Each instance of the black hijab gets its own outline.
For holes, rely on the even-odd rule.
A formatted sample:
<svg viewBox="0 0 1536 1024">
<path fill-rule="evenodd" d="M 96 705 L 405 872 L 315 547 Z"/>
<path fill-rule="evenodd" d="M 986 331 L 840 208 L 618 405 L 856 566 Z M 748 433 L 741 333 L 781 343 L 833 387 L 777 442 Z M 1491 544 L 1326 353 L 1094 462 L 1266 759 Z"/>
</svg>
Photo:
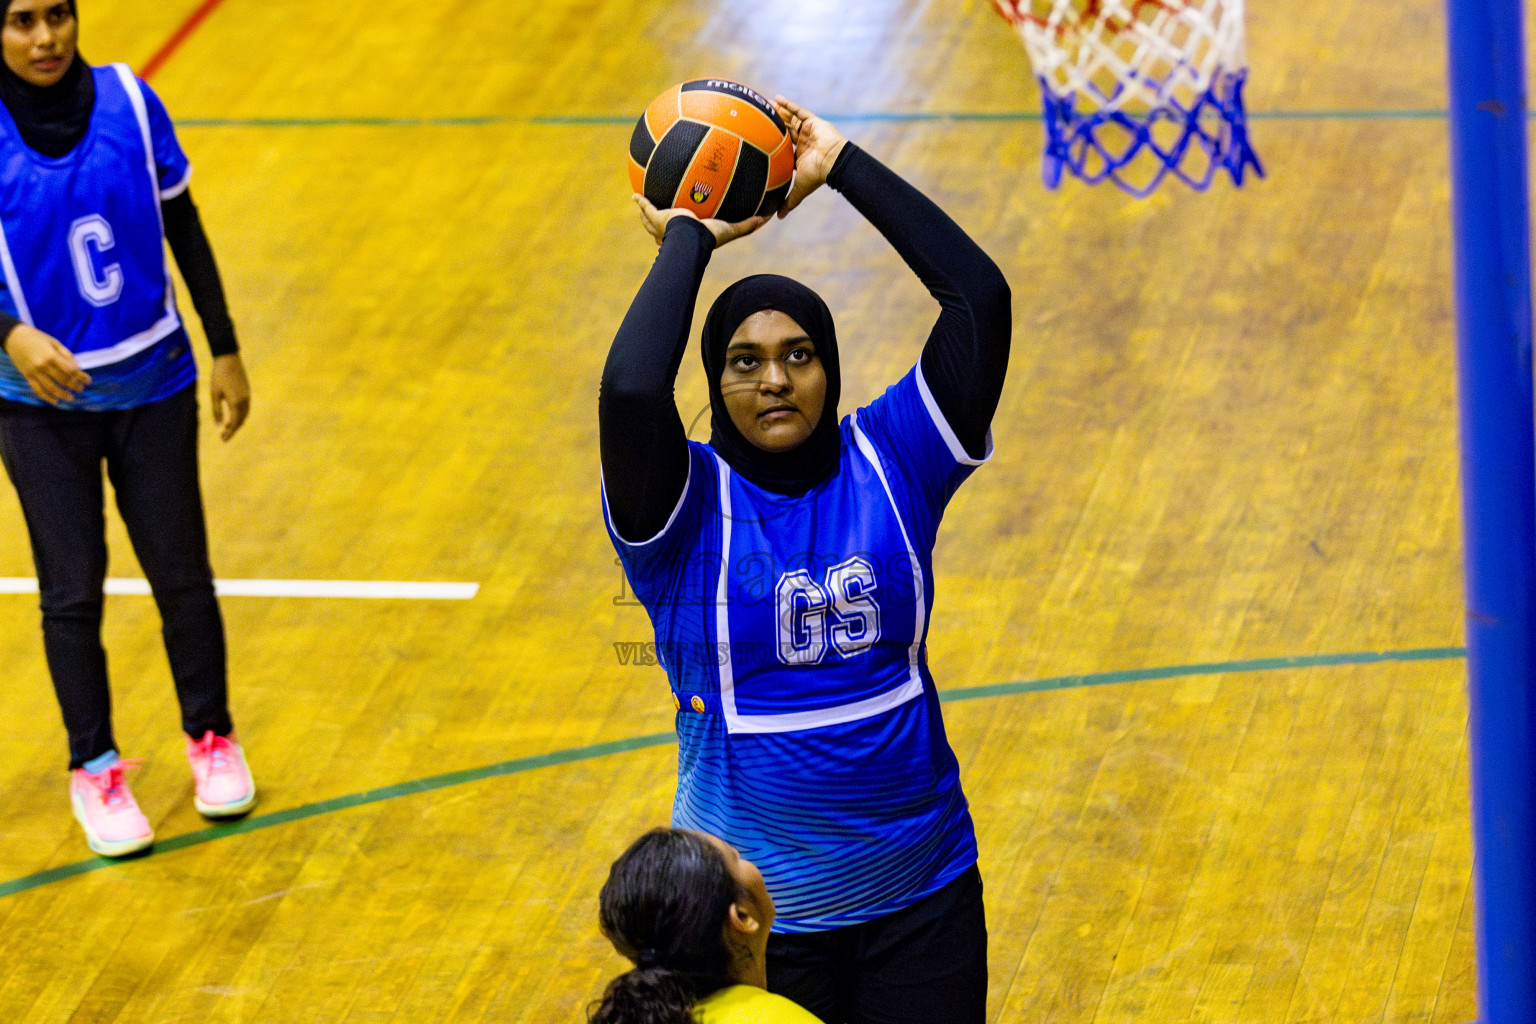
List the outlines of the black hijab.
<svg viewBox="0 0 1536 1024">
<path fill-rule="evenodd" d="M 840 442 L 837 408 L 840 392 L 840 368 L 834 323 L 828 307 L 814 291 L 791 279 L 775 275 L 757 275 L 737 281 L 720 294 L 708 313 L 703 330 L 701 349 L 710 395 L 712 415 L 711 446 L 735 471 L 758 486 L 782 494 L 799 496 L 835 474 L 839 464 Z M 826 395 L 821 417 L 809 437 L 798 447 L 784 452 L 769 452 L 751 443 L 737 430 L 724 403 L 720 382 L 725 363 L 725 350 L 733 334 L 749 316 L 765 310 L 780 311 L 795 321 L 813 342 L 826 376 Z"/>
<path fill-rule="evenodd" d="M 37 87 L 25 81 L 0 61 L 0 98 L 16 123 L 24 144 L 52 159 L 65 155 L 77 145 L 88 130 L 95 97 L 94 80 L 85 61 L 77 51 L 69 68 L 61 80 L 50 87 Z M 4 0 L 4 10 L 0 12 L 0 18 L 7 17 L 12 0 Z M 67 0 L 72 14 L 77 16 L 75 0 Z"/>
</svg>

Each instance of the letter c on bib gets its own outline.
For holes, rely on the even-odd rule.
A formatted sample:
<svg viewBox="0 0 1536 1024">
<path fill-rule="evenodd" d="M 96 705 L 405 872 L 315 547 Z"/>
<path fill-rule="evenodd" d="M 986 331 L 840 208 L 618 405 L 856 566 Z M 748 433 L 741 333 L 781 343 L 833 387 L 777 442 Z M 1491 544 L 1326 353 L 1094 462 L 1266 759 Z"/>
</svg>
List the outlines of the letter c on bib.
<svg viewBox="0 0 1536 1024">
<path fill-rule="evenodd" d="M 102 253 L 114 247 L 115 242 L 110 224 L 100 214 L 77 219 L 70 227 L 69 246 L 80 292 L 87 301 L 98 307 L 115 303 L 122 293 L 124 280 L 121 266 L 116 263 L 108 264 L 98 272 L 92 252 Z"/>
</svg>

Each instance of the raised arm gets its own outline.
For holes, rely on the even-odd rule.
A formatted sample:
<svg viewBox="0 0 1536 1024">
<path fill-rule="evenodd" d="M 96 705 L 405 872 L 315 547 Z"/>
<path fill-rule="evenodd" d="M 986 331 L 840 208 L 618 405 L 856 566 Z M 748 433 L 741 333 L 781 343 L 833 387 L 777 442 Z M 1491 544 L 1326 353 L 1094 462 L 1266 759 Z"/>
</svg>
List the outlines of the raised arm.
<svg viewBox="0 0 1536 1024">
<path fill-rule="evenodd" d="M 633 542 L 647 541 L 662 530 L 681 497 L 689 473 L 686 433 L 675 404 L 673 386 L 688 338 L 700 283 L 714 248 L 761 226 L 763 217 L 733 225 L 715 220 L 701 222 L 685 211 L 658 211 L 641 197 L 636 197 L 646 227 L 661 245 L 657 258 L 631 305 L 613 341 L 603 373 L 599 396 L 600 447 L 604 489 L 612 522 L 622 539 Z"/>
<path fill-rule="evenodd" d="M 909 183 L 845 139 L 822 119 L 779 96 L 780 113 L 797 138 L 797 180 L 785 207 L 786 213 L 823 181 L 841 193 L 891 244 L 942 307 L 921 355 L 922 374 L 946 420 L 970 456 L 984 457 L 987 434 L 1001 395 L 1008 360 L 1012 325 L 1010 288 L 997 266 L 946 213 Z"/>
</svg>

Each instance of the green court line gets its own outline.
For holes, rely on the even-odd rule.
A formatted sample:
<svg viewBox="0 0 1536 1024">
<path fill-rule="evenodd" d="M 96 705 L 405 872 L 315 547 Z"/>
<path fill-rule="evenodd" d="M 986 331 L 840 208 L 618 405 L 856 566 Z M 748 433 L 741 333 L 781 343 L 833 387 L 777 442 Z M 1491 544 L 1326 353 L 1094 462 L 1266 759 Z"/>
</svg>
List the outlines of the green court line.
<svg viewBox="0 0 1536 1024">
<path fill-rule="evenodd" d="M 990 112 L 982 111 L 963 111 L 929 112 L 914 111 L 910 112 L 832 112 L 821 115 L 830 121 L 844 123 L 866 123 L 877 122 L 910 123 L 954 121 L 967 122 L 1040 122 L 1043 115 L 1037 112 L 1007 111 Z M 631 115 L 543 115 L 524 119 L 527 123 L 543 125 L 572 126 L 602 126 L 613 125 L 632 126 L 637 118 Z"/>
<path fill-rule="evenodd" d="M 1465 647 L 1443 647 L 1393 651 L 1363 652 L 1270 658 L 1128 670 L 942 690 L 938 699 L 945 703 L 981 698 L 1136 681 L 1145 681 L 1197 676 L 1364 664 L 1455 659 L 1465 657 Z"/>
<path fill-rule="evenodd" d="M 175 119 L 177 127 L 248 128 L 419 127 L 475 127 L 525 124 L 529 125 L 579 127 L 632 125 L 636 119 L 631 115 L 568 115 L 503 116 L 499 115 L 420 117 L 357 116 L 311 117 L 256 117 L 252 118 L 200 117 Z M 844 123 L 1001 122 L 1041 122 L 1042 114 L 1031 111 L 956 111 L 914 112 L 834 112 L 823 115 L 830 121 Z M 1434 120 L 1447 118 L 1445 109 L 1345 109 L 1341 110 L 1277 110 L 1249 112 L 1248 120 Z"/>
<path fill-rule="evenodd" d="M 429 127 L 433 126 L 464 127 L 518 123 L 532 119 L 491 116 L 439 117 L 408 118 L 380 116 L 357 116 L 353 117 L 275 117 L 231 118 L 223 117 L 177 118 L 174 122 L 177 127 L 282 128 L 315 127 Z"/>
<path fill-rule="evenodd" d="M 371 804 L 511 774 L 675 743 L 675 735 L 670 732 L 624 739 L 509 760 L 495 764 L 408 781 L 219 825 L 157 841 L 152 854 L 161 854 L 301 820 Z M 1161 680 L 1185 677 L 1381 663 L 1449 660 L 1465 657 L 1464 647 L 1440 647 L 1403 650 L 1283 657 L 1124 670 L 944 690 L 940 694 L 940 702 L 949 703 L 991 697 L 1139 681 Z M 112 867 L 129 869 L 140 859 L 114 860 L 97 857 L 0 883 L 0 899 L 79 875 Z"/>
<path fill-rule="evenodd" d="M 1449 112 L 1445 109 L 1408 109 L 1371 109 L 1312 111 L 1301 110 L 1293 111 L 1284 110 L 1254 111 L 1248 113 L 1248 120 L 1375 120 L 1429 120 L 1446 119 Z M 1529 115 L 1536 118 L 1536 110 Z"/>
<path fill-rule="evenodd" d="M 672 732 L 630 738 L 506 761 L 486 766 L 427 777 L 218 825 L 156 842 L 152 852 L 159 854 L 365 805 L 510 774 L 616 754 L 676 742 Z M 129 866 L 142 857 L 117 861 L 98 857 L 90 860 L 62 866 L 0 884 L 0 898 L 12 895 L 81 874 L 118 865 Z"/>
<path fill-rule="evenodd" d="M 913 111 L 909 112 L 832 112 L 822 115 L 829 121 L 847 123 L 866 123 L 875 122 L 908 123 L 956 121 L 961 122 L 1041 122 L 1044 116 L 1038 111 L 949 111 L 931 112 Z M 1342 109 L 1338 110 L 1289 110 L 1249 111 L 1248 120 L 1416 120 L 1443 119 L 1448 116 L 1445 109 Z M 636 117 L 628 115 L 547 115 L 519 119 L 534 124 L 561 125 L 633 125 Z M 1530 115 L 1536 119 L 1536 110 Z"/>
</svg>

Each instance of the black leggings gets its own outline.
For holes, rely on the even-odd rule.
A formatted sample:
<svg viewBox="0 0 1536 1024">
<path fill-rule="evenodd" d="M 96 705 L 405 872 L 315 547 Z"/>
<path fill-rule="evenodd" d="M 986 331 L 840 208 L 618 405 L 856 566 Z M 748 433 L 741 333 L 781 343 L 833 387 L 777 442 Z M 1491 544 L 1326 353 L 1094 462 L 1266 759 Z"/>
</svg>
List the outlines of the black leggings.
<svg viewBox="0 0 1536 1024">
<path fill-rule="evenodd" d="M 163 633 L 186 733 L 200 738 L 208 729 L 225 736 L 233 730 L 227 706 L 225 638 L 209 561 L 197 463 L 197 409 L 195 384 L 168 398 L 126 411 L 86 412 L 0 402 L 0 457 L 21 501 L 38 576 L 45 654 L 69 738 L 71 769 L 114 749 L 105 651 L 100 642 L 107 562 L 101 466 L 104 460 L 133 548 L 149 582 L 162 619 Z"/>
<path fill-rule="evenodd" d="M 915 905 L 863 924 L 816 933 L 770 935 L 767 956 L 768 989 L 791 999 L 829 1024 L 982 1024 L 985 1019 L 987 990 L 987 939 L 979 870 L 974 867 Z"/>
</svg>

